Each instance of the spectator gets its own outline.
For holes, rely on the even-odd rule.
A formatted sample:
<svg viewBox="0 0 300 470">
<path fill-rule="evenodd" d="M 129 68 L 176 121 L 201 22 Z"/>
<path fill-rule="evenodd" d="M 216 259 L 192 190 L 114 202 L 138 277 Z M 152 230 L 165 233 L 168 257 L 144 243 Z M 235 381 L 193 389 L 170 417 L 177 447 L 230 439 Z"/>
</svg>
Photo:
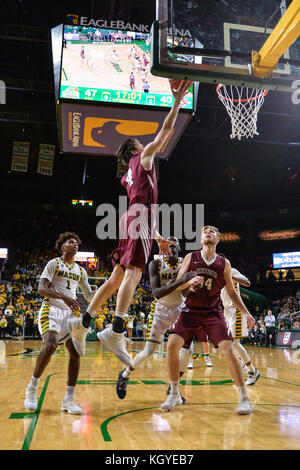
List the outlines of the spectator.
<svg viewBox="0 0 300 470">
<path fill-rule="evenodd" d="M 268 275 L 268 278 L 267 278 L 269 282 L 276 282 L 276 277 L 271 269 Z"/>
<path fill-rule="evenodd" d="M 8 323 L 4 314 L 1 316 L 0 323 L 0 338 L 2 338 L 4 339 L 6 335 L 7 327 Z"/>
<path fill-rule="evenodd" d="M 286 281 L 293 281 L 295 280 L 295 276 L 292 270 L 290 269 L 289 269 L 286 274 Z"/>
<path fill-rule="evenodd" d="M 273 315 L 271 310 L 268 310 L 267 316 L 265 317 L 264 322 L 266 330 L 265 344 L 266 348 L 270 343 L 270 337 L 271 339 L 272 346 L 276 346 L 276 334 L 275 330 L 276 320 L 274 315 Z"/>
</svg>

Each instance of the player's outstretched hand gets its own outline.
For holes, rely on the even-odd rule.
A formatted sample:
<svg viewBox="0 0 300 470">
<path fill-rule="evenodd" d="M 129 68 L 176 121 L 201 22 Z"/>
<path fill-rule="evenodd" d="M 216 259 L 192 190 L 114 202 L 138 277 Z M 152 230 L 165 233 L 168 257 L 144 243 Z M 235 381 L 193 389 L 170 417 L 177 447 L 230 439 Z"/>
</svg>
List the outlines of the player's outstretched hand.
<svg viewBox="0 0 300 470">
<path fill-rule="evenodd" d="M 180 102 L 184 97 L 193 83 L 192 81 L 169 79 L 171 91 L 173 95 L 174 99 Z"/>
<path fill-rule="evenodd" d="M 169 247 L 171 245 L 176 245 L 176 243 L 175 241 L 173 242 L 169 240 L 163 239 L 165 238 L 161 238 L 157 240 L 157 241 L 159 249 L 159 256 L 163 256 L 167 259 L 169 259 L 169 256 L 173 256 L 173 255 Z"/>
</svg>

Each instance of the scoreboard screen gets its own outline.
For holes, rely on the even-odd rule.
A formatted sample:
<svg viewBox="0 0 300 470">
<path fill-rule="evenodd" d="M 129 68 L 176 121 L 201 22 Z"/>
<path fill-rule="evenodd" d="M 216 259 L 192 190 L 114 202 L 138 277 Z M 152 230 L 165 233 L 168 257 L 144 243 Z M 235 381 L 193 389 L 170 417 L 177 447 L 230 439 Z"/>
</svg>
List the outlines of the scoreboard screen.
<svg viewBox="0 0 300 470">
<path fill-rule="evenodd" d="M 300 253 L 299 251 L 297 252 L 279 253 L 273 254 L 273 267 L 276 268 L 283 268 L 300 267 Z"/>
<path fill-rule="evenodd" d="M 85 100 L 110 104 L 117 103 L 166 108 L 172 107 L 174 99 L 170 87 L 168 79 L 150 74 L 150 41 L 149 34 L 129 31 L 121 31 L 109 29 L 65 25 L 64 30 L 60 90 L 60 98 L 67 99 Z M 193 110 L 194 104 L 194 87 L 192 86 L 182 102 L 182 109 Z"/>
</svg>

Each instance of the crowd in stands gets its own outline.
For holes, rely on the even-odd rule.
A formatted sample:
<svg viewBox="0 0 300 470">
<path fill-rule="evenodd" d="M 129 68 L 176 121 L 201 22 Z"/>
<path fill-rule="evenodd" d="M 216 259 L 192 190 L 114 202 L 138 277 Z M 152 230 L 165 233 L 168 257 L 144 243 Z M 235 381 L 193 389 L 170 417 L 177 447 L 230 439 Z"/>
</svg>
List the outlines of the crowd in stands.
<svg viewBox="0 0 300 470">
<path fill-rule="evenodd" d="M 248 332 L 248 337 L 241 342 L 250 343 L 259 346 L 268 344 L 269 342 L 266 336 L 266 321 L 267 311 L 275 317 L 275 332 L 282 331 L 300 330 L 300 289 L 298 289 L 294 295 L 289 295 L 278 300 L 274 300 L 268 309 L 263 309 L 262 311 L 257 307 L 256 311 L 253 315 L 256 321 L 253 329 Z"/>
<path fill-rule="evenodd" d="M 35 338 L 40 338 L 37 323 L 37 315 L 43 299 L 38 293 L 38 284 L 40 275 L 48 260 L 55 256 L 55 252 L 49 249 L 42 253 L 37 250 L 32 250 L 19 252 L 14 270 L 7 280 L 0 282 L 0 338 L 30 337 Z M 147 327 L 147 323 L 153 298 L 148 278 L 143 277 L 137 289 L 129 310 L 128 323 L 133 323 L 133 329 L 129 328 L 129 335 L 137 338 L 144 338 Z M 296 329 L 300 327 L 300 289 L 294 295 L 290 295 L 278 300 L 274 300 L 269 307 L 276 319 L 276 330 L 284 331 L 290 329 Z M 256 310 L 252 305 L 252 313 L 256 320 L 255 326 L 250 332 L 246 341 L 256 345 L 265 345 L 265 325 L 264 320 L 268 309 L 261 310 L 256 306 Z M 115 309 L 116 301 L 116 295 L 112 295 L 108 300 L 98 311 L 94 321 L 97 331 L 101 330 L 111 323 Z M 98 270 L 88 271 L 89 277 L 97 278 L 92 281 L 98 288 L 104 282 L 103 278 L 107 278 L 110 273 L 110 267 L 103 261 Z"/>
<path fill-rule="evenodd" d="M 99 269 L 88 272 L 89 277 L 108 277 L 112 269 L 109 253 L 116 247 L 116 242 L 107 240 L 103 241 L 98 240 L 91 224 L 80 223 L 80 231 L 66 217 L 63 221 L 60 217 L 47 214 L 45 217 L 18 218 L 8 224 L 4 219 L 1 244 L 9 248 L 9 260 L 0 260 L 0 338 L 9 337 L 31 337 L 40 338 L 37 325 L 37 314 L 43 300 L 38 293 L 38 282 L 41 273 L 48 260 L 60 254 L 55 252 L 53 246 L 58 234 L 66 230 L 78 232 L 83 242 L 79 250 L 95 251 L 100 259 Z M 254 328 L 249 334 L 247 341 L 256 344 L 265 344 L 265 330 L 264 319 L 267 313 L 267 307 L 271 309 L 276 319 L 276 329 L 280 331 L 299 328 L 300 290 L 291 289 L 286 296 L 274 301 L 262 310 L 257 308 L 253 303 L 247 306 L 256 319 L 256 324 Z M 151 291 L 148 277 L 146 272 L 139 284 L 129 311 L 128 325 L 133 323 L 133 328 L 128 328 L 128 334 L 134 337 L 145 337 L 145 332 L 153 298 Z M 253 284 L 260 279 L 266 279 L 261 274 L 264 270 L 258 269 L 255 263 L 248 263 L 241 257 L 230 256 L 232 265 L 249 278 Z M 117 297 L 113 295 L 99 311 L 95 319 L 96 330 L 101 330 L 112 321 Z M 278 279 L 274 281 L 271 270 L 268 274 L 271 282 L 292 284 L 293 274 L 290 269 L 284 277 L 277 273 Z M 94 281 L 98 288 L 104 280 Z"/>
</svg>

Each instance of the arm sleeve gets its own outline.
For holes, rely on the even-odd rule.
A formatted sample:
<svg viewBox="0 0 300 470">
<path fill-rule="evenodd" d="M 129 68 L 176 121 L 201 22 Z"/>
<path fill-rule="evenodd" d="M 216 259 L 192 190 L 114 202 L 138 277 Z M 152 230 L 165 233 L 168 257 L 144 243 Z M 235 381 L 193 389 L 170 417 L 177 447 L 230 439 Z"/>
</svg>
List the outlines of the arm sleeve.
<svg viewBox="0 0 300 470">
<path fill-rule="evenodd" d="M 41 278 L 45 278 L 52 282 L 53 278 L 57 268 L 57 264 L 55 259 L 51 259 L 46 265 L 40 277 Z"/>
<path fill-rule="evenodd" d="M 85 269 L 83 269 L 83 271 L 81 279 L 78 284 L 87 302 L 90 303 L 94 295 L 94 293 L 91 288 L 90 283 L 89 285 L 87 273 Z"/>
</svg>

